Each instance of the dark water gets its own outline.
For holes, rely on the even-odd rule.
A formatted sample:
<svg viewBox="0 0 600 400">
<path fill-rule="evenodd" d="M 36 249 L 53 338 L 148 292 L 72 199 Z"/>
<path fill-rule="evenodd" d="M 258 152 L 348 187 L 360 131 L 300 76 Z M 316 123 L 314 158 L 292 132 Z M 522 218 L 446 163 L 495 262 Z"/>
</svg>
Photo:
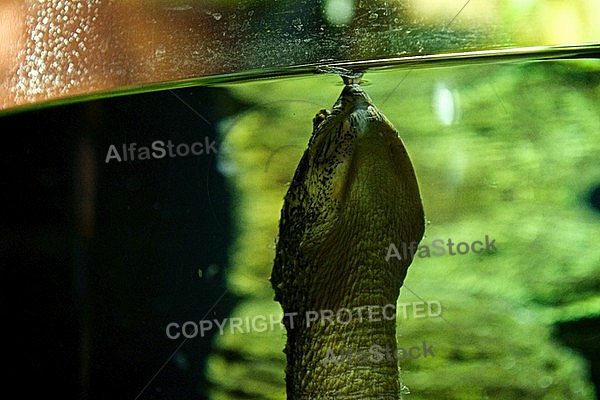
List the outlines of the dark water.
<svg viewBox="0 0 600 400">
<path fill-rule="evenodd" d="M 285 190 L 310 134 L 314 113 L 331 106 L 343 88 L 336 75 L 280 76 L 262 80 L 241 78 L 236 82 L 155 92 L 51 107 L 2 117 L 5 203 L 0 250 L 4 285 L 0 302 L 14 352 L 8 378 L 29 377 L 34 393 L 61 392 L 67 397 L 94 398 L 283 398 L 284 331 L 268 322 L 281 317 L 269 284 L 279 212 Z M 596 243 L 600 235 L 600 164 L 600 62 L 586 51 L 580 57 L 566 50 L 563 59 L 543 60 L 548 52 L 473 60 L 419 61 L 373 70 L 365 75 L 364 88 L 400 133 L 416 169 L 428 223 L 422 244 L 432 248 L 435 240 L 471 243 L 495 240 L 495 247 L 481 253 L 470 251 L 415 257 L 399 299 L 398 345 L 426 342 L 433 345 L 435 357 L 400 361 L 407 399 L 501 398 L 592 399 L 599 381 L 600 251 Z M 436 312 L 421 311 L 421 302 L 440 305 Z"/>
</svg>

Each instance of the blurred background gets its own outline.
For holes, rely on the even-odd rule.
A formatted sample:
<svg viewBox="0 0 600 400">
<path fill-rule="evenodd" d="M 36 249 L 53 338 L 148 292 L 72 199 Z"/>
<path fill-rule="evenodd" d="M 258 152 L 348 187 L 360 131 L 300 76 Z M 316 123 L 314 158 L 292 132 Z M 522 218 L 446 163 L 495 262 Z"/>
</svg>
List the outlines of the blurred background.
<svg viewBox="0 0 600 400">
<path fill-rule="evenodd" d="M 212 329 L 204 337 L 169 339 L 166 332 L 168 323 L 280 315 L 269 281 L 283 196 L 309 138 L 315 112 L 333 105 L 343 86 L 340 78 L 330 74 L 314 74 L 316 66 L 342 62 L 349 67 L 373 66 L 364 79 L 364 88 L 400 133 L 416 168 L 428 222 L 424 244 L 438 238 L 472 242 L 488 235 L 496 239 L 498 253 L 414 260 L 398 302 L 440 301 L 443 318 L 399 319 L 397 339 L 433 343 L 436 358 L 400 363 L 407 399 L 591 399 L 598 398 L 600 325 L 600 167 L 600 62 L 598 58 L 600 6 L 596 1 L 373 1 L 324 1 L 123 1 L 5 1 L 0 4 L 0 48 L 2 153 L 5 211 L 0 227 L 1 315 L 7 323 L 12 356 L 7 381 L 29 379 L 24 393 L 41 396 L 54 391 L 72 398 L 284 399 L 284 330 L 229 334 Z M 217 154 L 106 161 L 110 146 L 149 146 L 156 141 L 188 144 L 216 140 Z"/>
</svg>

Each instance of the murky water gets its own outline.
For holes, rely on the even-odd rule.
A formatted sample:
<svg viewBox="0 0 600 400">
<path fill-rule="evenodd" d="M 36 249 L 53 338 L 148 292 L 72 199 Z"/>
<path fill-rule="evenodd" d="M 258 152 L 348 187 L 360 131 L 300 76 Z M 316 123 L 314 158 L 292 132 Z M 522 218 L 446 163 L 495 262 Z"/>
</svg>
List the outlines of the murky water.
<svg viewBox="0 0 600 400">
<path fill-rule="evenodd" d="M 284 398 L 285 331 L 278 323 L 282 315 L 269 283 L 282 199 L 309 138 L 315 113 L 332 105 L 342 89 L 341 78 L 332 74 L 287 76 L 258 80 L 240 76 L 238 81 L 71 104 L 6 116 L 0 120 L 11 134 L 3 151 L 6 175 L 20 182 L 9 191 L 2 238 L 6 263 L 5 316 L 21 328 L 19 340 L 26 352 L 19 368 L 45 370 L 61 359 L 69 367 L 49 373 L 54 384 L 72 388 L 72 393 L 98 399 L 116 393 L 131 398 L 161 398 L 177 395 L 187 398 Z M 542 60 L 547 54 L 492 56 L 484 59 L 405 63 L 372 70 L 365 75 L 363 87 L 399 132 L 415 167 L 427 218 L 426 232 L 409 271 L 396 308 L 398 346 L 433 345 L 434 356 L 399 360 L 406 399 L 507 398 L 596 399 L 600 302 L 600 166 L 600 61 L 587 50 L 580 57 L 565 49 L 563 59 Z M 408 251 L 399 242 L 376 250 L 384 259 Z M 43 349 L 29 346 L 43 336 Z"/>
</svg>

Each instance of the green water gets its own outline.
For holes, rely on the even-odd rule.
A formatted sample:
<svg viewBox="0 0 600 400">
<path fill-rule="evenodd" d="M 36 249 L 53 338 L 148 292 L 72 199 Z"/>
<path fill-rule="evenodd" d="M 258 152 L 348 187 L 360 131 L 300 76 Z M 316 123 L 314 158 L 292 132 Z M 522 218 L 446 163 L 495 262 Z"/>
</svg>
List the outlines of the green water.
<svg viewBox="0 0 600 400">
<path fill-rule="evenodd" d="M 598 360 L 597 346 L 600 330 L 586 329 L 566 335 L 583 349 L 580 353 L 557 338 L 561 323 L 600 316 L 600 211 L 591 196 L 600 186 L 600 59 L 563 50 L 546 59 L 549 53 L 513 54 L 468 60 L 461 57 L 433 62 L 389 65 L 365 74 L 363 87 L 399 132 L 412 159 L 420 185 L 427 221 L 423 244 L 431 246 L 433 240 L 473 243 L 495 240 L 495 247 L 483 252 L 415 258 L 410 268 L 398 302 L 438 301 L 441 305 L 441 316 L 398 316 L 398 344 L 426 341 L 436 349 L 434 358 L 399 361 L 407 399 L 595 399 L 588 359 Z M 253 104 L 248 110 L 222 122 L 219 166 L 238 195 L 235 209 L 238 232 L 230 259 L 229 288 L 243 299 L 231 315 L 241 318 L 280 313 L 268 281 L 274 255 L 274 243 L 283 196 L 309 138 L 314 114 L 322 108 L 330 108 L 342 89 L 341 79 L 334 75 L 312 75 L 225 84 L 236 98 Z M 213 398 L 285 398 L 283 380 L 285 332 L 276 329 L 272 331 L 217 335 L 207 369 Z"/>
<path fill-rule="evenodd" d="M 9 188 L 0 241 L 4 263 L 2 301 L 22 353 L 12 371 L 25 372 L 41 391 L 67 390 L 66 397 L 99 398 L 284 399 L 285 331 L 268 320 L 282 318 L 269 283 L 283 198 L 312 131 L 312 119 L 319 110 L 331 107 L 343 89 L 342 80 L 334 74 L 315 73 L 323 64 L 255 71 L 92 95 L 5 112 L 0 121 L 7 135 L 2 158 Z M 584 47 L 548 48 L 376 60 L 334 66 L 367 70 L 363 82 L 364 89 L 399 132 L 414 165 L 428 222 L 421 245 L 433 249 L 437 239 L 454 241 L 453 251 L 440 256 L 419 251 L 408 272 L 398 302 L 397 346 L 432 345 L 434 357 L 400 360 L 404 399 L 597 399 L 600 332 L 600 156 L 600 45 Z M 189 144 L 216 142 L 213 154 L 107 161 L 110 146 L 148 146 L 158 140 Z M 168 324 L 202 320 L 239 321 L 239 330 L 213 327 L 206 337 L 168 339 Z M 391 249 L 375 249 L 384 259 Z M 420 301 L 437 306 L 429 312 Z"/>
</svg>

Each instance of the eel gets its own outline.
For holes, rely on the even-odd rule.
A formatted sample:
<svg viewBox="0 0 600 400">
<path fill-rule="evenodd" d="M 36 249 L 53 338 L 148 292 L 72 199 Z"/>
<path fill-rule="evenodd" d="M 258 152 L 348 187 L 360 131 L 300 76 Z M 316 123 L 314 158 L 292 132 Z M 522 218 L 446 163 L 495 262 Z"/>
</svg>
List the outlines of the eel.
<svg viewBox="0 0 600 400">
<path fill-rule="evenodd" d="M 399 399 L 402 386 L 396 359 L 356 359 L 352 354 L 368 354 L 373 345 L 396 347 L 396 320 L 381 316 L 385 307 L 395 307 L 400 290 L 412 259 L 385 258 L 390 243 L 419 242 L 423 237 L 425 222 L 423 206 L 413 166 L 398 132 L 373 102 L 360 85 L 361 74 L 347 74 L 342 76 L 345 86 L 331 111 L 321 110 L 313 120 L 313 132 L 286 194 L 281 212 L 275 258 L 271 278 L 276 300 L 282 305 L 287 336 L 285 351 L 287 362 L 285 374 L 287 399 Z"/>
</svg>

